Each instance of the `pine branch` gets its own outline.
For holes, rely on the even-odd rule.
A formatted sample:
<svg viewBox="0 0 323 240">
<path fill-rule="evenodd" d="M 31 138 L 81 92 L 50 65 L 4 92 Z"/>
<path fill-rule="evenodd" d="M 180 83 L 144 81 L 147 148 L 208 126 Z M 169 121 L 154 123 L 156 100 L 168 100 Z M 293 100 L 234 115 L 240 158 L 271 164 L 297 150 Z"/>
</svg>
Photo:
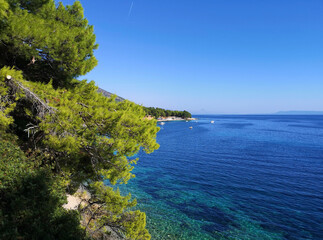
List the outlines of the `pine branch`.
<svg viewBox="0 0 323 240">
<path fill-rule="evenodd" d="M 6 76 L 8 86 L 10 87 L 16 92 L 19 90 L 23 91 L 25 94 L 26 98 L 32 102 L 35 107 L 36 110 L 38 115 L 42 118 L 48 113 L 49 114 L 54 114 L 56 111 L 56 109 L 52 107 L 51 107 L 39 98 L 35 93 L 18 81 L 9 76 L 10 75 Z"/>
</svg>

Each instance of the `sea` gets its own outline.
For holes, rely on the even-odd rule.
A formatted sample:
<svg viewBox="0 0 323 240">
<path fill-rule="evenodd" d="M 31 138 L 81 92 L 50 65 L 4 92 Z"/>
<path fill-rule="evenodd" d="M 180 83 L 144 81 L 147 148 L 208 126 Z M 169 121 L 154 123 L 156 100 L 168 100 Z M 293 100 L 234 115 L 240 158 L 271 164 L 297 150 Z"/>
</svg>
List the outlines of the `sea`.
<svg viewBox="0 0 323 240">
<path fill-rule="evenodd" d="M 137 208 L 147 213 L 147 227 L 153 239 L 159 240 L 168 239 L 180 240 L 227 239 L 276 239 L 316 239 L 323 239 L 323 116 L 273 115 L 200 115 L 196 121 L 168 122 L 160 128 L 157 138 L 160 148 L 153 153 L 148 155 L 142 152 L 138 155 L 140 159 L 133 172 L 137 176 L 121 188 L 123 193 L 131 192 L 133 198 L 137 198 Z"/>
</svg>

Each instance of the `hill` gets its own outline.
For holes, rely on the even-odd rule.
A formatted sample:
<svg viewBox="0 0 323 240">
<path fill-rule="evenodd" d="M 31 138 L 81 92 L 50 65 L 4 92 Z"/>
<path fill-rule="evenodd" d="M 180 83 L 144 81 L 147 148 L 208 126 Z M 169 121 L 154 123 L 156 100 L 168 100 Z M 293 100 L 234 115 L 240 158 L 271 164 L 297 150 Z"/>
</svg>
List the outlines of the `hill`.
<svg viewBox="0 0 323 240">
<path fill-rule="evenodd" d="M 188 112 L 184 110 L 185 111 L 179 111 L 167 110 L 159 108 L 149 107 L 144 107 L 145 111 L 146 111 L 147 115 L 150 115 L 156 118 L 156 119 L 160 117 L 167 117 L 172 116 L 184 118 L 190 118 L 192 117 L 191 113 Z M 99 87 L 98 92 L 103 94 L 106 97 L 111 97 L 113 94 Z M 116 96 L 116 101 L 119 102 L 124 101 L 125 99 L 119 96 Z"/>
<path fill-rule="evenodd" d="M 101 88 L 100 89 L 99 87 L 98 92 L 101 93 L 106 97 L 111 97 L 111 95 L 115 95 Z M 119 96 L 116 96 L 116 101 L 119 102 L 124 101 L 125 99 Z"/>
</svg>

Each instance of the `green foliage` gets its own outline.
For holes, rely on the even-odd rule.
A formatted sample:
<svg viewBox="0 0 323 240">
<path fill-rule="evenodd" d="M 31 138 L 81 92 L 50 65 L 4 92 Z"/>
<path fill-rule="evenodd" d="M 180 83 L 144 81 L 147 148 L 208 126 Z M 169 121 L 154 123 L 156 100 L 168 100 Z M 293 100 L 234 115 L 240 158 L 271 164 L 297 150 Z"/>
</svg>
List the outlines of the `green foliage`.
<svg viewBox="0 0 323 240">
<path fill-rule="evenodd" d="M 50 0 L 15 0 L 8 0 L 6 1 L 10 2 L 11 8 L 20 8 L 25 9 L 29 12 L 35 13 L 35 12 L 45 4 L 49 2 Z"/>
<path fill-rule="evenodd" d="M 93 182 L 89 187 L 92 197 L 90 201 L 83 207 L 81 212 L 86 214 L 88 217 L 85 225 L 89 232 L 94 236 L 98 236 L 104 234 L 109 234 L 109 230 L 114 230 L 121 234 L 125 232 L 128 239 L 150 239 L 150 235 L 146 228 L 146 214 L 139 211 L 127 211 L 126 209 L 130 208 L 136 205 L 136 201 L 131 199 L 131 195 L 125 196 L 121 195 L 118 189 L 115 191 L 112 187 L 106 186 L 101 182 Z M 120 232 L 120 228 L 115 229 L 115 226 L 119 226 L 120 225 L 124 232 Z M 107 229 L 104 229 L 103 226 L 111 226 Z"/>
<path fill-rule="evenodd" d="M 15 97 L 10 94 L 10 90 L 6 84 L 6 76 L 10 76 L 15 78 L 19 80 L 23 80 L 21 72 L 15 70 L 7 67 L 3 67 L 5 68 L 0 69 L 0 130 L 2 130 L 6 129 L 9 125 L 13 123 L 13 118 L 9 115 L 14 109 L 16 105 L 16 101 L 23 95 L 18 93 Z"/>
<path fill-rule="evenodd" d="M 19 114 L 19 119 L 24 118 L 33 119 L 34 131 L 30 134 L 28 141 L 24 143 L 24 147 L 30 149 L 36 149 L 43 158 L 41 164 L 48 164 L 54 167 L 54 172 L 60 176 L 65 176 L 70 189 L 84 182 L 93 182 L 97 184 L 104 179 L 110 180 L 110 184 L 125 183 L 134 176 L 131 172 L 137 160 L 132 158 L 141 148 L 148 153 L 158 148 L 155 138 L 158 130 L 156 122 L 144 118 L 146 114 L 142 107 L 129 101 L 117 102 L 112 98 L 107 98 L 98 92 L 94 82 L 78 81 L 73 83 L 74 87 L 69 89 L 61 88 L 56 89 L 49 83 L 32 82 L 23 80 L 20 72 L 4 67 L 2 76 L 9 73 L 16 77 L 13 81 L 18 86 L 23 85 L 26 92 L 26 88 L 40 99 L 47 108 L 51 108 L 53 112 L 44 115 L 39 115 L 33 99 L 29 93 L 19 99 L 14 91 L 11 96 L 18 101 L 12 117 L 17 118 L 17 108 L 25 114 Z M 145 227 L 145 218 L 142 212 L 131 212 L 127 210 L 135 205 L 135 201 L 130 201 L 130 196 L 124 197 L 117 191 L 110 188 L 90 184 L 89 188 L 93 188 L 95 199 L 101 199 L 99 203 L 105 206 L 102 210 L 110 213 L 101 215 L 95 220 L 96 224 L 118 227 L 128 236 L 132 238 L 145 239 L 149 238 L 149 234 Z M 21 140 L 26 139 L 27 132 L 20 132 L 19 136 Z M 15 125 L 10 126 L 13 130 L 18 127 L 18 122 L 15 118 Z M 27 125 L 19 127 L 28 129 Z M 29 100 L 34 104 L 28 104 Z"/>
<path fill-rule="evenodd" d="M 167 117 L 171 116 L 180 117 L 185 119 L 188 118 L 192 118 L 191 113 L 188 113 L 190 112 L 183 110 L 185 111 L 179 111 L 167 110 L 159 108 L 149 107 L 144 107 L 145 110 L 147 115 L 150 115 L 155 117 L 156 118 L 163 117 Z"/>
<path fill-rule="evenodd" d="M 15 143 L 13 136 L 0 134 L 0 143 L 0 239 L 85 239 L 85 235 L 79 224 L 79 214 L 75 211 L 68 211 L 62 208 L 62 204 L 66 202 L 65 189 L 64 184 L 53 177 L 51 171 L 46 167 L 39 167 L 39 162 L 34 159 L 28 159 L 25 155 Z"/>
<path fill-rule="evenodd" d="M 74 177 L 86 175 L 86 179 L 96 179 L 102 176 L 114 184 L 119 180 L 126 183 L 132 176 L 131 171 L 133 168 L 130 164 L 129 158 L 137 153 L 141 147 L 148 153 L 158 148 L 155 138 L 158 129 L 155 122 L 144 119 L 145 113 L 141 106 L 128 101 L 124 101 L 119 103 L 115 102 L 113 98 L 107 98 L 97 92 L 97 88 L 93 82 L 87 83 L 83 81 L 77 83 L 74 88 L 68 91 L 61 88 L 55 89 L 49 84 L 29 82 L 24 81 L 23 84 L 47 102 L 52 107 L 56 110 L 55 114 L 47 115 L 38 126 L 44 135 L 43 144 L 50 148 L 67 156 L 60 164 L 65 171 L 69 172 L 72 170 L 77 172 Z M 93 165 L 93 157 L 96 161 Z"/>
<path fill-rule="evenodd" d="M 114 97 L 107 98 L 100 94 L 94 82 L 78 81 L 75 78 L 88 72 L 98 64 L 92 52 L 97 48 L 93 28 L 84 17 L 81 4 L 77 0 L 72 6 L 55 5 L 55 0 L 0 0 L 0 160 L 0 239 L 85 239 L 85 232 L 80 225 L 80 216 L 78 212 L 65 210 L 62 206 L 66 201 L 66 192 L 73 193 L 84 183 L 92 194 L 88 201 L 90 208 L 83 208 L 82 222 L 88 219 L 89 215 L 86 209 L 101 209 L 96 217 L 90 220 L 90 225 L 83 225 L 89 235 L 104 230 L 107 234 L 110 229 L 131 239 L 151 239 L 146 227 L 145 214 L 138 211 L 129 211 L 137 202 L 129 196 L 123 196 L 114 188 L 102 185 L 104 179 L 112 185 L 125 183 L 134 176 L 131 172 L 137 160 L 133 157 L 141 149 L 149 154 L 159 147 L 156 141 L 157 127 L 156 122 L 145 119 L 146 112 L 142 107 L 129 101 L 116 102 Z M 7 74 L 13 78 L 7 79 Z"/>
<path fill-rule="evenodd" d="M 78 0 L 73 5 L 65 7 L 61 2 L 56 8 L 54 0 L 25 1 L 9 0 L 11 6 L 11 10 L 6 21 L 6 26 L 1 32 L 1 36 L 0 52 L 6 53 L 1 55 L 0 60 L 0 68 L 4 66 L 16 66 L 23 71 L 28 80 L 47 82 L 52 78 L 54 86 L 67 86 L 73 78 L 85 74 L 91 70 L 96 66 L 97 62 L 93 54 L 93 50 L 97 48 L 93 31 L 93 26 L 88 25 L 88 21 L 84 17 L 82 6 Z"/>
<path fill-rule="evenodd" d="M 5 18 L 7 17 L 7 12 L 9 8 L 9 5 L 7 1 L 5 0 L 0 0 L 0 21 Z"/>
<path fill-rule="evenodd" d="M 8 135 L 1 132 L 0 135 L 0 190 L 2 191 L 8 188 L 12 188 L 15 184 L 17 177 L 24 174 L 26 170 L 29 171 L 31 167 L 26 160 L 26 156 L 20 149 L 18 146 L 13 144 L 11 140 L 15 139 L 13 136 Z"/>
<path fill-rule="evenodd" d="M 127 235 L 125 235 L 129 238 L 133 239 L 150 240 L 151 238 L 150 234 L 146 228 L 146 214 L 138 210 L 133 212 L 128 212 L 126 216 L 127 220 L 123 222 L 123 226 L 125 227 Z"/>
</svg>

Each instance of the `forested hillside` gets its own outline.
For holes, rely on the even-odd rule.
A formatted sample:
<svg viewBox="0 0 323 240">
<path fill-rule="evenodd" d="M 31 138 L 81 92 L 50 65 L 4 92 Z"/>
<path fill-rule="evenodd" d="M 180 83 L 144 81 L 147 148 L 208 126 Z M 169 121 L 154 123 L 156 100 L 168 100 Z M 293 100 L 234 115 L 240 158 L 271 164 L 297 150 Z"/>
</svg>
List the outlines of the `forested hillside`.
<svg viewBox="0 0 323 240">
<path fill-rule="evenodd" d="M 180 117 L 186 119 L 186 118 L 190 118 L 193 116 L 188 111 L 168 110 L 160 108 L 148 107 L 143 107 L 146 113 L 146 115 L 149 115 L 155 117 L 156 119 L 160 117 L 167 117 L 171 116 Z M 104 95 L 104 96 L 109 97 L 113 96 L 113 94 L 107 91 L 100 88 L 97 90 Z M 115 96 L 115 100 L 118 102 L 126 100 L 125 99 L 119 96 Z"/>
<path fill-rule="evenodd" d="M 143 119 L 146 114 L 144 108 L 130 101 L 116 101 L 115 97 L 109 98 L 100 93 L 94 82 L 80 81 L 75 79 L 91 71 L 98 63 L 93 53 L 97 46 L 93 28 L 84 17 L 82 5 L 77 1 L 72 5 L 55 4 L 55 0 L 0 0 L 0 228 L 0 239 L 99 239 L 108 238 L 112 231 L 122 238 L 135 239 L 151 239 L 146 227 L 145 213 L 130 209 L 137 204 L 130 194 L 122 197 L 116 185 L 125 183 L 135 176 L 131 172 L 138 159 L 133 157 L 141 148 L 149 154 L 159 147 L 156 141 L 157 126 L 156 121 Z M 84 198 L 77 210 L 68 210 L 62 207 L 67 201 L 66 194 L 74 194 L 79 188 L 91 194 L 89 198 Z M 108 181 L 108 185 L 103 184 L 104 179 Z"/>
<path fill-rule="evenodd" d="M 190 118 L 193 116 L 187 111 L 167 110 L 160 108 L 148 107 L 144 107 L 145 110 L 148 116 L 149 115 L 153 116 L 156 118 L 163 117 L 167 117 L 171 116 L 180 117 L 186 119 L 186 118 Z"/>
</svg>

